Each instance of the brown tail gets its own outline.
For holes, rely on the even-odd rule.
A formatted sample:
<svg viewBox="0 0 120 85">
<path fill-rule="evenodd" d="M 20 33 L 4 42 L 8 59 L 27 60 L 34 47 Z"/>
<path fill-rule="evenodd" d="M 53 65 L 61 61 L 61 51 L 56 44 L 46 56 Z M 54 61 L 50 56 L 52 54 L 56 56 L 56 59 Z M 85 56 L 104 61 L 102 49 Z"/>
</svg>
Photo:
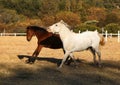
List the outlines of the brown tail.
<svg viewBox="0 0 120 85">
<path fill-rule="evenodd" d="M 100 40 L 100 45 L 104 46 L 105 44 L 105 40 L 102 34 L 99 34 Z"/>
</svg>

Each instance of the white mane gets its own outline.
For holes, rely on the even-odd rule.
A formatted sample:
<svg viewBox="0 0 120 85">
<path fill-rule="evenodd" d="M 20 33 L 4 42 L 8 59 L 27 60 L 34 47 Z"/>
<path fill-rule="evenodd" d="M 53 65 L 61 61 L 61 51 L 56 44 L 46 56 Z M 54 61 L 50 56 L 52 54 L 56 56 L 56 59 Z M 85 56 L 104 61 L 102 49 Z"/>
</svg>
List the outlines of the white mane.
<svg viewBox="0 0 120 85">
<path fill-rule="evenodd" d="M 71 26 L 66 23 L 62 20 L 60 22 L 64 24 L 65 26 L 71 30 L 73 28 Z"/>
</svg>

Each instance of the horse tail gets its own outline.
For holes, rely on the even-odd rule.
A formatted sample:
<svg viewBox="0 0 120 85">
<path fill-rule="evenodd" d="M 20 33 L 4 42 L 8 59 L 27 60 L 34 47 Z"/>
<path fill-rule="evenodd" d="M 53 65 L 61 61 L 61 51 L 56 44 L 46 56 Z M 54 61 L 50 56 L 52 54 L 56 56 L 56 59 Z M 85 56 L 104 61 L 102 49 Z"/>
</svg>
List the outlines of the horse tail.
<svg viewBox="0 0 120 85">
<path fill-rule="evenodd" d="M 99 34 L 100 40 L 100 45 L 104 46 L 105 44 L 105 40 L 102 34 Z"/>
</svg>

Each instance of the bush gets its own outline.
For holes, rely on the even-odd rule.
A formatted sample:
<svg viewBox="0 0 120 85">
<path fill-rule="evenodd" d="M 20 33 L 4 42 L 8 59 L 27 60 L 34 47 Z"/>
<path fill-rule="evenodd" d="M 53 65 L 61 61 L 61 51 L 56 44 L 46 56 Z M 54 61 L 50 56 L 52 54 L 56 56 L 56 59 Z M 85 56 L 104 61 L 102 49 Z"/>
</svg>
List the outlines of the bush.
<svg viewBox="0 0 120 85">
<path fill-rule="evenodd" d="M 3 32 L 6 27 L 7 26 L 3 23 L 0 23 L 0 32 Z"/>
<path fill-rule="evenodd" d="M 73 27 L 74 27 L 79 24 L 80 24 L 80 19 L 79 15 L 76 14 L 72 12 L 66 11 L 61 11 L 63 12 L 58 12 L 60 13 L 56 14 L 56 22 L 61 21 L 59 20 L 64 20 L 67 24 Z"/>
<path fill-rule="evenodd" d="M 42 19 L 42 23 L 43 22 L 45 26 L 49 26 L 55 23 L 55 17 L 53 16 L 46 16 Z"/>
<path fill-rule="evenodd" d="M 110 33 L 117 33 L 120 29 L 120 25 L 113 23 L 111 23 L 105 26 L 105 30 L 109 31 L 107 32 Z"/>
<path fill-rule="evenodd" d="M 98 27 L 94 25 L 80 24 L 82 25 L 78 25 L 73 31 L 78 33 L 80 29 L 80 32 L 87 31 L 85 30 L 92 31 L 98 30 L 96 31 L 101 32 L 101 29 Z"/>
</svg>

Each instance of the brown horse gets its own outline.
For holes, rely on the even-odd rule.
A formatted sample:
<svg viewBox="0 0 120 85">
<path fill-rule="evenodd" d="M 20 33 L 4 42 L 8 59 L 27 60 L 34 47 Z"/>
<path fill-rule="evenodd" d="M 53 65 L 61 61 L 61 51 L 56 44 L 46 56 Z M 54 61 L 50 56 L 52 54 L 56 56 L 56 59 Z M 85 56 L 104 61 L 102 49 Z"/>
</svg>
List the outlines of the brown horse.
<svg viewBox="0 0 120 85">
<path fill-rule="evenodd" d="M 26 36 L 28 41 L 30 41 L 32 37 L 32 36 L 36 36 L 38 40 L 37 44 L 38 44 L 37 48 L 36 49 L 32 55 L 32 57 L 31 57 L 25 62 L 30 63 L 34 63 L 36 59 L 36 58 L 39 54 L 43 46 L 44 47 L 54 49 L 58 49 L 62 48 L 64 52 L 65 53 L 64 49 L 63 49 L 63 45 L 59 36 L 60 35 L 54 34 L 53 34 L 47 31 L 45 28 L 36 26 L 28 26 L 27 29 L 26 33 L 28 34 Z"/>
</svg>

